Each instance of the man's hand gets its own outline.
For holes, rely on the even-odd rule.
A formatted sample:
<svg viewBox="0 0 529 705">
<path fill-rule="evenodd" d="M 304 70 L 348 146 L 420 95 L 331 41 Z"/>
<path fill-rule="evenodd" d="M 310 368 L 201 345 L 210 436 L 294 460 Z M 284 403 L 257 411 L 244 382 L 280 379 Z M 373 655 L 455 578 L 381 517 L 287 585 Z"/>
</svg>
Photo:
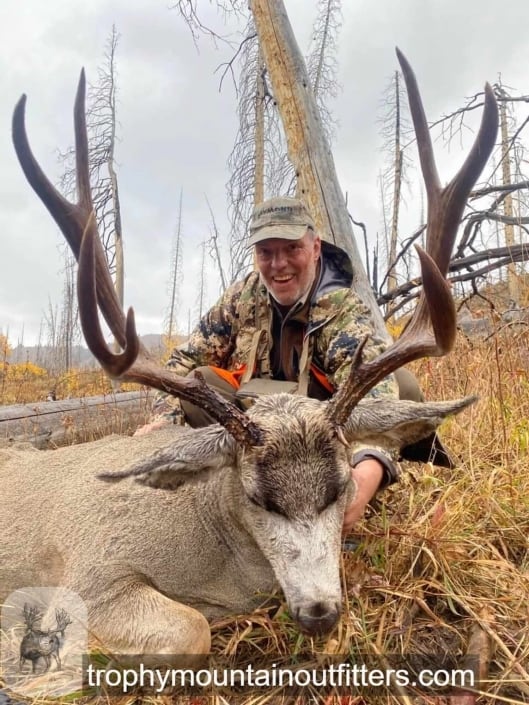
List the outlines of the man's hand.
<svg viewBox="0 0 529 705">
<path fill-rule="evenodd" d="M 171 425 L 171 421 L 165 418 L 161 418 L 152 422 L 140 427 L 134 432 L 133 436 L 138 436 L 145 435 L 153 431 L 166 426 Z"/>
<path fill-rule="evenodd" d="M 353 500 L 346 509 L 343 526 L 343 534 L 348 533 L 352 528 L 364 515 L 366 506 L 373 497 L 378 489 L 382 481 L 384 472 L 382 465 L 379 461 L 373 458 L 366 458 L 353 467 L 351 471 L 357 486 L 357 491 Z"/>
</svg>

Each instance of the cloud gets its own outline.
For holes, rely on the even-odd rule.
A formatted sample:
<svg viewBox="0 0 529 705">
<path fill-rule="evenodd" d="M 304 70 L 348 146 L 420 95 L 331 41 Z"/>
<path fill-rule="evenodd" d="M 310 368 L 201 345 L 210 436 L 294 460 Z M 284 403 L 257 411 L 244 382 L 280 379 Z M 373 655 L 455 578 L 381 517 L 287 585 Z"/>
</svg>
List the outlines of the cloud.
<svg viewBox="0 0 529 705">
<path fill-rule="evenodd" d="M 0 143 L 0 231 L 2 235 L 0 290 L 0 329 L 9 328 L 15 343 L 23 323 L 27 342 L 35 342 L 48 300 L 59 303 L 62 291 L 60 237 L 54 224 L 25 181 L 10 143 L 9 124 L 12 108 L 22 92 L 28 93 L 28 130 L 33 147 L 46 172 L 56 181 L 61 173 L 55 152 L 72 144 L 72 107 L 80 66 L 85 65 L 89 80 L 95 81 L 113 22 L 121 35 L 117 54 L 120 137 L 117 153 L 125 239 L 127 303 L 134 303 L 141 332 L 159 332 L 168 303 L 167 288 L 171 242 L 177 221 L 179 194 L 183 188 L 184 274 L 181 321 L 195 308 L 201 243 L 212 227 L 204 193 L 210 199 L 220 231 L 227 233 L 226 203 L 227 159 L 236 133 L 236 99 L 228 80 L 221 93 L 215 67 L 232 56 L 229 47 L 201 39 L 198 50 L 180 17 L 163 2 L 116 0 L 47 0 L 4 0 L 0 44 L 0 74 L 3 78 Z M 505 7 L 489 0 L 407 0 L 377 3 L 361 0 L 344 3 L 340 51 L 341 94 L 332 107 L 341 127 L 333 148 L 339 177 L 355 216 L 366 222 L 373 236 L 380 222 L 376 179 L 382 163 L 377 119 L 382 91 L 397 65 L 393 46 L 403 49 L 416 70 L 430 119 L 461 105 L 464 97 L 481 89 L 485 80 L 494 81 L 501 70 L 505 82 L 523 89 L 529 2 L 514 0 Z M 307 17 L 307 0 L 290 0 L 285 4 L 304 50 L 309 42 L 311 17 Z M 210 303 L 216 298 L 219 289 L 212 270 L 208 283 Z M 219 24 L 209 3 L 204 4 L 207 20 Z"/>
</svg>

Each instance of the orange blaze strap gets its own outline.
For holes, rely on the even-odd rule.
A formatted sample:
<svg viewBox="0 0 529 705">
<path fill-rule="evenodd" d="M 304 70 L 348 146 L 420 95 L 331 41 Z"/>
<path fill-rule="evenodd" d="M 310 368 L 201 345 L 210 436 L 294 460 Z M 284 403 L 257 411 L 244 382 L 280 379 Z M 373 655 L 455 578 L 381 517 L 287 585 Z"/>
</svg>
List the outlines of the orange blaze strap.
<svg viewBox="0 0 529 705">
<path fill-rule="evenodd" d="M 230 371 L 214 366 L 208 366 L 212 371 L 231 385 L 235 389 L 240 389 L 241 380 L 247 368 L 246 365 L 235 371 Z M 310 366 L 310 370 L 316 379 L 329 393 L 333 394 L 335 390 L 325 374 L 313 363 Z"/>
<path fill-rule="evenodd" d="M 335 392 L 334 387 L 328 379 L 326 375 L 313 363 L 310 364 L 310 370 L 313 375 L 316 379 L 326 390 L 332 394 Z"/>
<path fill-rule="evenodd" d="M 213 372 L 223 379 L 228 383 L 235 389 L 239 389 L 240 385 L 240 379 L 243 375 L 245 371 L 245 367 L 235 371 L 231 371 L 225 370 L 219 367 L 212 366 L 208 366 Z"/>
</svg>

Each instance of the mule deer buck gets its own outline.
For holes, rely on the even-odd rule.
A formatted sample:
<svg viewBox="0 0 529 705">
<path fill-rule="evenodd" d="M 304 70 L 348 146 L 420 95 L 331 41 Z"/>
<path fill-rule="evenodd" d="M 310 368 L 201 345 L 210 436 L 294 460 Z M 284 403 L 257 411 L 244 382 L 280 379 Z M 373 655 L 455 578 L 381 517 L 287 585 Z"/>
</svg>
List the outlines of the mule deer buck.
<svg viewBox="0 0 529 705">
<path fill-rule="evenodd" d="M 110 376 L 170 392 L 207 410 L 218 423 L 204 429 L 166 430 L 135 438 L 108 438 L 86 445 L 45 452 L 6 450 L 0 468 L 4 499 L 0 522 L 0 575 L 3 592 L 27 585 L 64 585 L 79 593 L 88 606 L 90 632 L 115 653 L 205 653 L 211 648 L 208 619 L 254 609 L 279 585 L 298 628 L 310 635 L 327 633 L 336 625 L 341 609 L 339 562 L 343 513 L 355 490 L 350 476 L 351 443 L 358 441 L 398 447 L 429 435 L 447 415 L 460 412 L 474 399 L 427 403 L 364 399 L 371 388 L 402 365 L 425 356 L 446 354 L 453 346 L 456 330 L 455 307 L 445 278 L 456 232 L 469 193 L 494 147 L 497 129 L 497 107 L 488 85 L 481 127 L 467 160 L 451 182 L 441 189 L 423 108 L 412 69 L 398 53 L 407 86 L 428 197 L 428 231 L 426 251 L 419 250 L 424 285 L 422 297 L 404 334 L 375 360 L 364 361 L 360 344 L 353 357 L 350 377 L 329 403 L 285 394 L 260 398 L 246 414 L 216 395 L 199 379 L 180 379 L 148 357 L 136 334 L 132 309 L 126 316 L 119 307 L 97 234 L 90 191 L 84 103 L 85 79 L 82 72 L 75 104 L 75 124 L 78 203 L 70 203 L 59 194 L 41 170 L 30 149 L 25 130 L 25 95 L 16 106 L 13 122 L 14 146 L 26 177 L 60 227 L 79 262 L 78 296 L 82 327 L 88 346 Z M 98 308 L 123 350 L 117 355 L 109 350 L 100 327 Z M 54 510 L 47 499 L 54 496 Z"/>
</svg>

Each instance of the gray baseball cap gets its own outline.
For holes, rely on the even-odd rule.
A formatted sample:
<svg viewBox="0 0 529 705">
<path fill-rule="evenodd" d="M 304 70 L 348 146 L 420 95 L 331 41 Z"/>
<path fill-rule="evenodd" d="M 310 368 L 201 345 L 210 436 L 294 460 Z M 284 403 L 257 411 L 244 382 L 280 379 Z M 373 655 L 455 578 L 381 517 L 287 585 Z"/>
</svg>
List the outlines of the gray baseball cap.
<svg viewBox="0 0 529 705">
<path fill-rule="evenodd" d="M 257 205 L 254 209 L 249 229 L 249 246 L 270 238 L 277 238 L 289 240 L 298 240 L 304 236 L 308 228 L 315 229 L 314 222 L 305 205 L 300 199 L 289 197 L 276 197 Z"/>
</svg>

